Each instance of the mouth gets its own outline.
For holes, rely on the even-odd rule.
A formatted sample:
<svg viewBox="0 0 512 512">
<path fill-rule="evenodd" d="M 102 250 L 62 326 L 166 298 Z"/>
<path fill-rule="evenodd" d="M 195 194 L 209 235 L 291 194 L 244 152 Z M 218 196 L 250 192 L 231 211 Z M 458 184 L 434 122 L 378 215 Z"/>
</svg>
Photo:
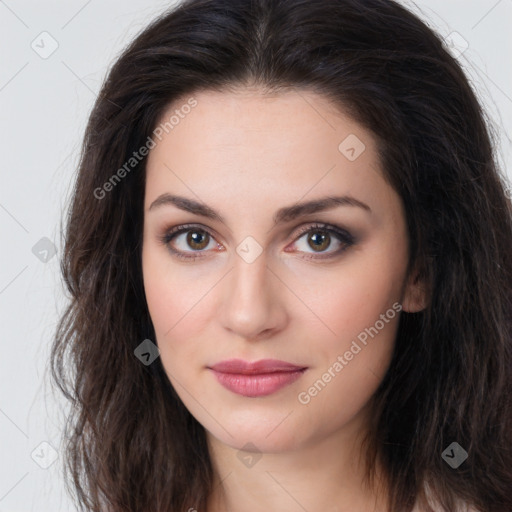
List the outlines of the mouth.
<svg viewBox="0 0 512 512">
<path fill-rule="evenodd" d="M 291 384 L 301 377 L 308 368 L 282 361 L 269 359 L 253 362 L 249 362 L 238 359 L 233 359 L 218 363 L 208 368 L 215 376 L 220 384 L 232 392 L 247 397 L 258 397 L 270 395 Z"/>
</svg>

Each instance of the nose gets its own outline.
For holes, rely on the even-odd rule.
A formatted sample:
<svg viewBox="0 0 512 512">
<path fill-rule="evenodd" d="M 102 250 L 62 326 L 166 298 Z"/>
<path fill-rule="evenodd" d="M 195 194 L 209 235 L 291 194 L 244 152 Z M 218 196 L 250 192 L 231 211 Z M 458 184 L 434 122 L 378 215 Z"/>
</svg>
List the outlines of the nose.
<svg viewBox="0 0 512 512">
<path fill-rule="evenodd" d="M 285 296 L 286 288 L 283 283 L 267 265 L 266 253 L 264 251 L 256 260 L 249 263 L 239 256 L 235 255 L 232 269 L 223 281 L 222 297 L 218 314 L 224 328 L 242 339 L 249 341 L 256 341 L 268 338 L 284 328 L 288 320 L 288 316 L 285 304 Z"/>
</svg>

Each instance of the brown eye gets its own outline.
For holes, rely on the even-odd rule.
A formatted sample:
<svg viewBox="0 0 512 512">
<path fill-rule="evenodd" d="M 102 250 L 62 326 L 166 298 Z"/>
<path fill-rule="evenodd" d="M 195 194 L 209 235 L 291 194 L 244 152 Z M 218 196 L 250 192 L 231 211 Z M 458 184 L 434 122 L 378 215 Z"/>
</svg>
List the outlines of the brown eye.
<svg viewBox="0 0 512 512">
<path fill-rule="evenodd" d="M 327 224 L 318 224 L 301 229 L 299 235 L 294 243 L 295 250 L 305 253 L 304 258 L 309 259 L 317 258 L 315 259 L 327 258 L 336 256 L 344 251 L 354 244 L 356 240 L 349 232 L 336 226 L 332 226 Z M 327 250 L 331 248 L 332 246 L 332 250 Z"/>
<path fill-rule="evenodd" d="M 322 251 L 326 249 L 330 246 L 331 241 L 330 234 L 326 231 L 316 230 L 318 231 L 310 231 L 308 238 L 308 245 L 316 251 Z"/>
<path fill-rule="evenodd" d="M 160 237 L 161 242 L 166 245 L 171 253 L 184 260 L 191 260 L 203 256 L 203 253 L 220 245 L 215 240 L 211 234 L 206 230 L 196 226 L 182 225 L 170 230 Z"/>
<path fill-rule="evenodd" d="M 205 248 L 208 244 L 210 238 L 208 233 L 202 230 L 197 229 L 193 230 L 190 230 L 187 232 L 186 241 L 189 247 L 195 250 L 201 250 Z"/>
<path fill-rule="evenodd" d="M 294 242 L 295 249 L 305 254 L 304 259 L 317 259 L 334 257 L 346 250 L 355 243 L 355 238 L 346 230 L 326 224 L 320 224 L 303 228 Z M 205 256 L 209 249 L 218 248 L 222 249 L 222 245 L 217 242 L 210 232 L 197 226 L 189 225 L 181 225 L 170 230 L 160 237 L 160 241 L 167 246 L 168 250 L 177 257 L 184 260 L 192 260 Z M 333 245 L 335 250 L 327 251 Z M 294 252 L 286 248 L 285 252 Z"/>
</svg>

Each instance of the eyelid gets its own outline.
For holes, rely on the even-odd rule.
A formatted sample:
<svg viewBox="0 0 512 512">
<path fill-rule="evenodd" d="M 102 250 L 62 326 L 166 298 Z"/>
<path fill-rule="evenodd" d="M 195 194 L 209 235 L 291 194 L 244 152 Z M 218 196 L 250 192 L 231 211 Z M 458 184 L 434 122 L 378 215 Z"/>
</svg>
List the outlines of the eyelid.
<svg viewBox="0 0 512 512">
<path fill-rule="evenodd" d="M 321 252 L 316 255 L 313 253 L 305 253 L 311 255 L 303 259 L 325 259 L 334 257 L 341 253 L 356 242 L 356 238 L 348 231 L 336 225 L 323 222 L 311 222 L 294 231 L 292 244 L 296 243 L 306 233 L 316 230 L 335 234 L 341 244 L 346 245 L 341 249 L 330 252 Z M 189 223 L 175 226 L 164 231 L 163 235 L 158 237 L 160 242 L 168 248 L 170 252 L 184 260 L 194 260 L 205 256 L 202 255 L 210 251 L 182 251 L 172 248 L 170 244 L 171 240 L 181 234 L 194 229 L 205 232 L 219 245 L 223 247 L 222 243 L 217 241 L 217 237 L 212 232 L 213 230 L 199 223 Z"/>
<path fill-rule="evenodd" d="M 336 250 L 328 252 L 310 253 L 306 253 L 300 258 L 307 260 L 315 260 L 317 261 L 333 259 L 341 255 L 343 252 L 356 243 L 356 237 L 346 230 L 336 225 L 323 222 L 314 222 L 300 228 L 298 232 L 294 233 L 294 238 L 293 245 L 302 238 L 304 234 L 311 232 L 320 231 L 328 232 L 330 234 L 334 233 L 342 247 Z"/>
<path fill-rule="evenodd" d="M 171 228 L 165 229 L 163 235 L 159 236 L 160 241 L 164 243 L 168 243 L 172 237 L 174 237 L 182 233 L 195 229 L 206 232 L 210 236 L 216 240 L 217 240 L 217 236 L 212 229 L 198 223 L 191 223 L 189 224 L 183 224 L 177 225 Z M 217 242 L 218 244 L 223 245 L 221 242 Z"/>
<path fill-rule="evenodd" d="M 180 234 L 194 230 L 203 231 L 209 235 L 213 240 L 217 241 L 216 236 L 212 234 L 212 229 L 197 223 L 191 223 L 189 224 L 181 224 L 168 229 L 165 229 L 163 234 L 158 236 L 159 242 L 165 246 L 175 256 L 186 261 L 192 261 L 205 256 L 201 255 L 207 251 L 182 251 L 172 248 L 170 241 Z M 218 245 L 222 246 L 224 244 L 217 242 Z"/>
<path fill-rule="evenodd" d="M 344 229 L 338 226 L 324 222 L 314 222 L 309 224 L 306 226 L 302 226 L 294 235 L 294 242 L 299 237 L 305 233 L 309 232 L 315 229 L 319 230 L 323 230 L 329 232 L 333 232 L 350 240 L 355 241 L 355 237 L 351 233 Z"/>
</svg>

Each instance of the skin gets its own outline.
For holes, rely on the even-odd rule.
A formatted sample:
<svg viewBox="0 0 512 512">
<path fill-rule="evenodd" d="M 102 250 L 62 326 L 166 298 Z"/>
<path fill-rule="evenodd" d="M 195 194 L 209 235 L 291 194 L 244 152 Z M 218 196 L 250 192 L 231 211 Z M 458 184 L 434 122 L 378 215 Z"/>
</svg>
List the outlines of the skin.
<svg viewBox="0 0 512 512">
<path fill-rule="evenodd" d="M 163 367 L 186 408 L 205 428 L 217 482 L 207 512 L 286 510 L 292 512 L 385 510 L 383 492 L 364 487 L 361 439 L 367 428 L 371 404 L 370 400 L 384 376 L 391 358 L 400 314 L 396 314 L 306 405 L 297 400 L 299 393 L 306 391 L 350 348 L 352 341 L 397 302 L 409 313 L 425 307 L 419 283 L 406 273 L 409 252 L 405 218 L 400 198 L 383 177 L 373 135 L 315 92 L 306 90 L 267 95 L 257 88 L 241 88 L 229 91 L 203 91 L 194 95 L 198 105 L 156 144 L 148 156 L 144 209 L 143 268 L 145 292 Z M 297 381 L 273 394 L 255 398 L 234 394 L 219 383 L 207 367 L 232 357 L 253 361 L 272 357 L 309 368 Z M 209 231 L 196 260 L 183 261 L 174 256 L 160 239 L 169 229 L 189 222 Z M 371 208 L 346 205 L 320 212 L 307 214 L 276 225 L 272 217 L 279 208 L 327 196 L 349 195 Z M 189 213 L 170 203 L 149 209 L 153 202 L 164 193 L 179 195 L 208 204 L 222 215 L 224 222 Z M 313 223 L 330 223 L 354 235 L 354 244 L 345 247 L 334 234 L 318 249 L 312 241 L 319 230 L 298 234 Z M 351 133 L 365 144 L 365 150 L 351 162 L 337 147 Z M 236 252 L 237 246 L 250 235 L 264 251 L 250 264 Z M 198 254 L 197 245 L 187 244 L 187 233 L 178 235 L 169 244 L 188 255 Z M 162 119 L 166 119 L 186 100 L 174 102 Z M 259 457 L 250 467 L 243 455 Z M 386 479 L 378 470 L 379 482 Z"/>
</svg>

